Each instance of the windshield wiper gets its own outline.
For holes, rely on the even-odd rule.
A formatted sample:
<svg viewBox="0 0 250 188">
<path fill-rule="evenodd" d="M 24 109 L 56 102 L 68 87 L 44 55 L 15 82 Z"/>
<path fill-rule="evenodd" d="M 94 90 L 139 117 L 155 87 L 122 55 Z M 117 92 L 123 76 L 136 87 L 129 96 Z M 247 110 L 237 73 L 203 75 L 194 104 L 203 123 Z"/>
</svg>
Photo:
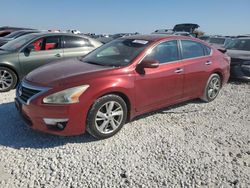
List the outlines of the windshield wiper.
<svg viewBox="0 0 250 188">
<path fill-rule="evenodd" d="M 82 61 L 89 64 L 99 65 L 102 66 L 107 66 L 96 62 L 88 61 Z"/>
</svg>

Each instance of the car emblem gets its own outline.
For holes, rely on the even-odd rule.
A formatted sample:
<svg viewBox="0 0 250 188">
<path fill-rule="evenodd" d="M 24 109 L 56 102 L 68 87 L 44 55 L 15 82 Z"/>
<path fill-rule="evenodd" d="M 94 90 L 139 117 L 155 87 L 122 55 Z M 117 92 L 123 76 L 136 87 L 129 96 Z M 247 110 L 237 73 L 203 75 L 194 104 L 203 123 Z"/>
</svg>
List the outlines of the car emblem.
<svg viewBox="0 0 250 188">
<path fill-rule="evenodd" d="M 18 92 L 19 96 L 23 95 L 22 94 L 22 87 L 19 87 Z"/>
</svg>

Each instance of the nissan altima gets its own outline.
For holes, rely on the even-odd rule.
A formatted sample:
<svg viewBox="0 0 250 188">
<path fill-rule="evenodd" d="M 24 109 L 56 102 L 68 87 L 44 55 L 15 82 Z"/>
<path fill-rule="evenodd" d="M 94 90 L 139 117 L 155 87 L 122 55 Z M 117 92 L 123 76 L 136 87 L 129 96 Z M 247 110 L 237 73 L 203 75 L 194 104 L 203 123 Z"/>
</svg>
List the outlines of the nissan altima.
<svg viewBox="0 0 250 188">
<path fill-rule="evenodd" d="M 21 115 L 27 124 L 33 129 L 53 134 L 62 135 L 76 135 L 81 134 L 87 131 L 96 138 L 101 139 L 111 137 L 119 131 L 126 122 L 141 114 L 152 111 L 171 105 L 192 99 L 199 98 L 207 102 L 213 101 L 217 96 L 221 88 L 228 80 L 229 76 L 230 58 L 224 54 L 211 47 L 206 43 L 194 38 L 182 36 L 146 35 L 134 35 L 136 36 L 125 37 L 117 39 L 98 48 L 83 58 L 75 58 L 53 63 L 48 66 L 44 66 L 33 71 L 26 76 L 17 88 L 15 104 Z"/>
</svg>

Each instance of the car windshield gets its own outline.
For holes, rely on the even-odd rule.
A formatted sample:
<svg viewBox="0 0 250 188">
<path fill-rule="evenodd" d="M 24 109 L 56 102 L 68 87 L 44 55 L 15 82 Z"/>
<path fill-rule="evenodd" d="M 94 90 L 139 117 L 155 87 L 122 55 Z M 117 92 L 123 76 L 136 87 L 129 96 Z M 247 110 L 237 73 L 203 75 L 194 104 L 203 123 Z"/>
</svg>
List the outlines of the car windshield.
<svg viewBox="0 0 250 188">
<path fill-rule="evenodd" d="M 29 35 L 25 35 L 23 36 L 22 36 L 16 39 L 11 41 L 0 47 L 1 50 L 10 51 L 16 51 L 18 50 L 29 41 L 30 41 L 32 37 Z"/>
<path fill-rule="evenodd" d="M 16 36 L 17 36 L 22 32 L 18 31 L 14 31 L 16 32 L 13 32 L 5 36 L 5 38 L 16 38 Z"/>
<path fill-rule="evenodd" d="M 117 39 L 100 47 L 83 58 L 82 61 L 87 63 L 96 64 L 104 66 L 124 66 L 130 64 L 135 57 L 147 47 L 150 43 L 151 42 L 147 40 L 127 39 Z"/>
<path fill-rule="evenodd" d="M 234 39 L 236 40 L 232 40 L 226 47 L 226 49 L 233 50 L 237 50 L 250 51 L 250 39 Z"/>
<path fill-rule="evenodd" d="M 210 38 L 209 41 L 210 43 L 217 44 L 222 44 L 223 45 L 225 41 L 225 38 Z"/>
</svg>

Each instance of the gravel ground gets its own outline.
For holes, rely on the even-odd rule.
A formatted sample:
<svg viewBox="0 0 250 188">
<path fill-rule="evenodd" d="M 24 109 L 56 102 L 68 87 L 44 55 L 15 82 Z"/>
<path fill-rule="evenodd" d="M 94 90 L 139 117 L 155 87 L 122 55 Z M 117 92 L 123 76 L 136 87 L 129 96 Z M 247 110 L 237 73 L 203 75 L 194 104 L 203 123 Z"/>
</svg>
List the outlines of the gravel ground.
<svg viewBox="0 0 250 188">
<path fill-rule="evenodd" d="M 23 124 L 15 109 L 13 101 L 14 91 L 0 94 L 0 187 L 120 187 L 250 187 L 250 83 L 242 83 L 232 82 L 224 87 L 217 99 L 210 103 L 203 103 L 197 100 L 171 107 L 155 113 L 145 115 L 125 125 L 119 133 L 110 139 L 96 141 L 88 134 L 75 137 L 61 137 L 48 135 L 32 131 Z"/>
</svg>

